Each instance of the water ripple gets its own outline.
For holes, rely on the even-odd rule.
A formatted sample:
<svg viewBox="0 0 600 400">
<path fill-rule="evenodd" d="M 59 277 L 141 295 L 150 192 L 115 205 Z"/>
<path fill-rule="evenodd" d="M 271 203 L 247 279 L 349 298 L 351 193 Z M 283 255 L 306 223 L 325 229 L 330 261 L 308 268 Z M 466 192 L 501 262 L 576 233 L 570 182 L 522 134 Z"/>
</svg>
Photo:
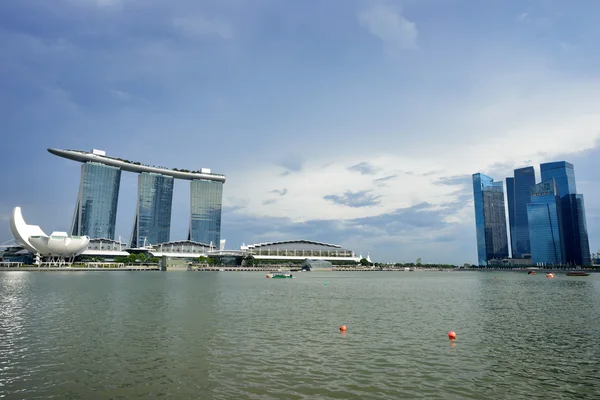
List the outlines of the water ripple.
<svg viewBox="0 0 600 400">
<path fill-rule="evenodd" d="M 272 281 L 253 273 L 163 273 L 51 274 L 12 272 L 0 274 L 0 398 L 31 399 L 63 398 L 110 399 L 158 398 L 191 399 L 443 399 L 600 398 L 600 372 L 597 361 L 600 353 L 600 275 L 578 280 L 560 276 L 552 280 L 512 273 L 302 273 L 294 280 Z M 451 329 L 458 332 L 458 341 L 450 343 L 444 335 Z M 341 334 L 337 327 L 346 323 L 349 332 Z"/>
</svg>

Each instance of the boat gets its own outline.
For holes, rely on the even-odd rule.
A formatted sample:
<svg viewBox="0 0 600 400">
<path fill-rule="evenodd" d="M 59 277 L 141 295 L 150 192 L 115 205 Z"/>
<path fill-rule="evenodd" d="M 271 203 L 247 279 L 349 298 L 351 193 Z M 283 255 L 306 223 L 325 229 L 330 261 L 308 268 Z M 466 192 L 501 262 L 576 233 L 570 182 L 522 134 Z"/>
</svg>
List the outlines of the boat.
<svg viewBox="0 0 600 400">
<path fill-rule="evenodd" d="M 589 276 L 589 273 L 582 271 L 571 271 L 566 273 L 567 276 Z"/>
<path fill-rule="evenodd" d="M 290 273 L 280 272 L 273 272 L 268 274 L 267 273 L 266 278 L 280 279 L 293 278 L 295 277 Z"/>
<path fill-rule="evenodd" d="M 554 278 L 555 276 L 555 274 L 553 273 L 547 273 L 546 276 L 548 278 Z"/>
<path fill-rule="evenodd" d="M 528 275 L 536 275 L 536 271 L 528 271 Z"/>
</svg>

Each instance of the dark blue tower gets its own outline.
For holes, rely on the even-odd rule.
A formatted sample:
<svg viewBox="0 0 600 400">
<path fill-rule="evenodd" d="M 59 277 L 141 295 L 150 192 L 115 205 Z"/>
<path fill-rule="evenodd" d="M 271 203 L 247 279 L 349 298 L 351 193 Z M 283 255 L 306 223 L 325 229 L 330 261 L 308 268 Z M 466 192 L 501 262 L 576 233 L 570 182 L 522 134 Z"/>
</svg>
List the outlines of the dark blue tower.
<svg viewBox="0 0 600 400">
<path fill-rule="evenodd" d="M 514 231 L 515 225 L 515 216 L 514 181 L 514 177 L 506 177 L 507 199 L 508 204 L 509 226 L 509 239 L 511 247 L 511 252 L 513 259 L 516 246 L 514 241 L 515 235 Z"/>
<path fill-rule="evenodd" d="M 513 258 L 522 258 L 531 255 L 531 249 L 529 231 L 529 225 L 527 211 L 527 205 L 530 201 L 531 195 L 531 189 L 535 184 L 535 172 L 533 166 L 521 168 L 514 170 L 514 234 L 513 239 L 515 246 L 512 253 Z"/>
</svg>

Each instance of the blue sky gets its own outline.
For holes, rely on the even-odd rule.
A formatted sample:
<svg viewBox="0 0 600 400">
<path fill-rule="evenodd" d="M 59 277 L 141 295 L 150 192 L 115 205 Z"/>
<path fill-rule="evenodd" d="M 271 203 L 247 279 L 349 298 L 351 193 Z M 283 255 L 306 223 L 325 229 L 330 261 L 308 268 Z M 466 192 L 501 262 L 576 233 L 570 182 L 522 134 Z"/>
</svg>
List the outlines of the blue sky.
<svg viewBox="0 0 600 400">
<path fill-rule="evenodd" d="M 277 1 L 271 0 L 54 0 L 6 0 L 0 3 L 0 100 L 2 139 L 0 154 L 3 182 L 0 200 L 0 243 L 10 239 L 7 221 L 12 206 L 21 205 L 27 222 L 40 224 L 45 231 L 69 229 L 79 182 L 79 164 L 50 155 L 46 148 L 103 149 L 110 155 L 158 165 L 192 169 L 205 167 L 226 175 L 222 234 L 231 248 L 254 242 L 300 238 L 339 243 L 381 261 L 473 262 L 477 259 L 470 173 L 483 172 L 499 180 L 510 175 L 513 168 L 553 160 L 566 160 L 575 164 L 578 190 L 585 195 L 591 249 L 600 249 L 600 191 L 598 184 L 600 129 L 600 4 L 596 1 L 519 1 L 413 0 L 400 1 L 332 0 Z M 136 176 L 123 173 L 117 232 L 128 240 L 135 210 Z M 171 239 L 186 237 L 189 208 L 189 183 L 176 182 Z"/>
</svg>

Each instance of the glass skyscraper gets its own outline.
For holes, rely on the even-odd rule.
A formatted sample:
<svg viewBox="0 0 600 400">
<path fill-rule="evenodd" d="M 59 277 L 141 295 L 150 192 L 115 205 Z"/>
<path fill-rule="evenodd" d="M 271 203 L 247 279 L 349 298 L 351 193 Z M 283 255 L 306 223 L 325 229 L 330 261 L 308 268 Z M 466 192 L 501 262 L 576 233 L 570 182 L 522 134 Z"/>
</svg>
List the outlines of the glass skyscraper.
<svg viewBox="0 0 600 400">
<path fill-rule="evenodd" d="M 561 197 L 571 194 L 577 194 L 573 164 L 563 161 L 545 163 L 540 165 L 541 175 L 541 180 L 546 181 L 552 178 L 555 179 Z"/>
<path fill-rule="evenodd" d="M 138 192 L 137 209 L 129 247 L 136 248 L 168 242 L 170 239 L 170 232 L 174 179 L 173 177 L 154 173 L 143 172 L 138 175 Z"/>
<path fill-rule="evenodd" d="M 192 180 L 190 189 L 191 195 L 191 204 L 190 227 L 188 239 L 206 244 L 211 244 L 218 249 L 220 242 L 221 222 L 222 200 L 223 182 L 204 180 Z"/>
<path fill-rule="evenodd" d="M 563 235 L 565 247 L 565 263 L 569 265 L 584 266 L 590 266 L 592 265 L 586 219 L 584 200 L 582 194 L 569 194 L 561 198 Z"/>
<path fill-rule="evenodd" d="M 514 253 L 516 245 L 514 239 L 515 235 L 514 230 L 515 223 L 514 192 L 514 177 L 506 177 L 507 201 L 508 205 L 509 227 L 509 240 L 511 247 L 511 252 L 514 258 Z"/>
<path fill-rule="evenodd" d="M 493 259 L 502 259 L 508 257 L 508 246 L 506 218 L 503 186 L 503 182 L 494 182 L 492 178 L 481 173 L 473 174 L 473 185 L 475 214 L 478 255 L 478 262 L 480 266 L 488 265 L 488 262 Z"/>
<path fill-rule="evenodd" d="M 86 235 L 92 238 L 104 238 L 114 240 L 118 198 L 120 186 L 121 171 L 119 168 L 94 162 L 84 162 L 81 167 L 81 181 L 71 231 L 71 235 L 77 236 Z"/>
<path fill-rule="evenodd" d="M 589 242 L 585 214 L 583 195 L 577 193 L 574 170 L 574 166 L 570 163 L 562 161 L 541 164 L 540 168 L 543 181 L 552 178 L 556 181 L 561 199 L 561 210 L 564 246 L 565 246 L 565 256 L 564 263 L 571 265 L 591 265 L 591 260 L 589 248 Z"/>
<path fill-rule="evenodd" d="M 562 238 L 561 203 L 558 187 L 555 180 L 552 178 L 536 185 L 531 188 L 531 197 L 530 202 L 527 206 L 529 233 L 531 240 L 531 251 L 532 263 L 535 265 L 560 265 L 564 264 L 564 256 L 565 252 L 564 245 Z"/>
<path fill-rule="evenodd" d="M 531 195 L 531 189 L 535 184 L 535 172 L 533 167 L 531 166 L 514 170 L 514 234 L 512 239 L 514 243 L 512 254 L 512 258 L 523 258 L 527 255 L 531 255 L 530 235 L 528 217 L 527 205 L 530 201 Z"/>
</svg>

